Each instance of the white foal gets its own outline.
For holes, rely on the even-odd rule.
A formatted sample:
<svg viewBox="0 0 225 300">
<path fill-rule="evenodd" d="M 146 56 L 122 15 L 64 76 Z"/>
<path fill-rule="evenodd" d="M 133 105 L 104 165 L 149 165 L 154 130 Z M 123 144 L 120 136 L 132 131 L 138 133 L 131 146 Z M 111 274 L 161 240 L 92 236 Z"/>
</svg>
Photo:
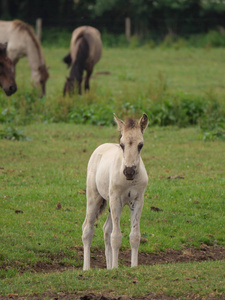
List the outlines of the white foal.
<svg viewBox="0 0 225 300">
<path fill-rule="evenodd" d="M 106 257 L 107 269 L 118 268 L 118 259 L 119 249 L 121 245 L 122 237 L 120 226 L 121 213 L 124 206 L 129 205 L 131 212 L 131 231 L 129 237 L 131 248 L 131 267 L 138 266 L 138 250 L 140 242 L 140 230 L 139 226 L 142 209 L 144 201 L 144 194 L 148 181 L 147 173 L 143 162 L 140 155 L 141 150 L 143 146 L 143 133 L 148 124 L 148 118 L 145 113 L 139 120 L 128 119 L 125 123 L 114 115 L 114 117 L 121 135 L 120 140 L 120 144 L 107 143 L 100 146 L 94 151 L 89 160 L 87 174 L 87 202 L 86 217 L 82 227 L 83 231 L 82 237 L 84 250 L 84 259 L 83 270 L 90 270 L 90 247 L 94 232 L 94 224 L 96 219 L 102 212 L 109 201 L 109 215 L 104 225 L 105 253 Z"/>
</svg>

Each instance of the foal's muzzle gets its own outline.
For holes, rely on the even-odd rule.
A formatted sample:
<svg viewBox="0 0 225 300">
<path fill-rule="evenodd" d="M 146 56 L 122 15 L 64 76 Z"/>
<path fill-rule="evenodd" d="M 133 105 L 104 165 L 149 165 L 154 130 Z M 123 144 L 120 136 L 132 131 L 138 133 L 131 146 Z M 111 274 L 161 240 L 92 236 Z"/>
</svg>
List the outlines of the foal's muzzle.
<svg viewBox="0 0 225 300">
<path fill-rule="evenodd" d="M 126 177 L 127 180 L 132 180 L 134 179 L 135 171 L 135 167 L 125 167 L 123 172 Z"/>
</svg>

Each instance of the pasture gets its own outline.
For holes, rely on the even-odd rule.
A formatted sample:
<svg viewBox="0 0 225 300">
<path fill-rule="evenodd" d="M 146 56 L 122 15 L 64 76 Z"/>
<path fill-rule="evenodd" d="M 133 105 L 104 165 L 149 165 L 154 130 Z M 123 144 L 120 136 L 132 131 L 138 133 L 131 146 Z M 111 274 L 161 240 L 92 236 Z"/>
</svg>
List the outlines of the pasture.
<svg viewBox="0 0 225 300">
<path fill-rule="evenodd" d="M 176 126 L 161 127 L 150 125 L 144 134 L 145 144 L 141 154 L 150 179 L 145 194 L 145 202 L 140 224 L 142 240 L 139 250 L 141 260 L 144 264 L 132 269 L 128 267 L 130 253 L 129 249 L 130 213 L 128 208 L 123 209 L 121 225 L 123 237 L 118 270 L 109 271 L 101 269 L 105 264 L 103 253 L 104 245 L 102 228 L 107 216 L 107 212 L 97 221 L 92 246 L 92 267 L 101 266 L 86 272 L 82 272 L 82 256 L 81 227 L 85 217 L 86 203 L 85 195 L 87 162 L 93 150 L 99 145 L 105 142 L 118 142 L 118 135 L 111 119 L 110 110 L 105 111 L 103 107 L 108 107 L 121 118 L 127 114 L 139 117 L 144 107 L 168 97 L 173 98 L 186 97 L 208 101 L 216 100 L 224 111 L 224 68 L 225 58 L 223 49 L 151 49 L 147 48 L 133 49 L 104 49 L 102 58 L 95 68 L 93 77 L 90 82 L 90 92 L 84 96 L 62 97 L 62 91 L 68 71 L 61 61 L 69 49 L 55 49 L 50 47 L 44 49 L 47 65 L 51 66 L 46 98 L 38 98 L 38 94 L 30 85 L 30 72 L 26 60 L 21 60 L 18 65 L 17 74 L 18 92 L 8 99 L 1 91 L 0 97 L 1 109 L 1 121 L 0 128 L 4 131 L 5 126 L 17 126 L 28 139 L 16 141 L 1 139 L 0 166 L 0 240 L 0 297 L 35 297 L 44 299 L 71 297 L 77 298 L 92 291 L 97 295 L 104 293 L 110 298 L 124 295 L 140 297 L 147 295 L 165 299 L 170 297 L 191 298 L 215 297 L 222 299 L 225 294 L 225 246 L 224 141 L 219 139 L 204 141 L 202 132 L 197 125 L 181 129 Z M 94 120 L 85 115 L 86 119 L 78 115 L 76 108 L 91 107 L 94 114 L 96 106 L 99 113 L 105 114 L 108 126 L 102 126 L 100 116 L 96 114 Z M 111 72 L 107 75 L 95 75 L 96 72 Z"/>
</svg>

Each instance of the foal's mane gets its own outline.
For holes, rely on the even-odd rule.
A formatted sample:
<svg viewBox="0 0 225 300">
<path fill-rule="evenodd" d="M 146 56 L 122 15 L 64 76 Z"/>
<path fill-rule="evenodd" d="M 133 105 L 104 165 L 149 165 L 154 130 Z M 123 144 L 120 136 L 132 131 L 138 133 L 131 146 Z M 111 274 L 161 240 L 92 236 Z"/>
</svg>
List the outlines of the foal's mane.
<svg viewBox="0 0 225 300">
<path fill-rule="evenodd" d="M 128 118 L 125 120 L 124 127 L 124 131 L 126 131 L 134 129 L 139 127 L 138 120 L 130 118 Z M 122 136 L 122 133 L 120 131 L 119 139 L 119 143 Z"/>
<path fill-rule="evenodd" d="M 125 122 L 125 125 L 124 130 L 128 130 L 136 128 L 138 128 L 138 120 L 130 118 L 127 118 Z"/>
<path fill-rule="evenodd" d="M 37 50 L 40 61 L 42 61 L 42 55 L 39 41 L 38 40 L 35 35 L 33 28 L 27 24 L 19 20 L 14 20 L 13 22 L 15 26 L 19 31 L 23 32 L 27 32 L 34 44 Z"/>
</svg>

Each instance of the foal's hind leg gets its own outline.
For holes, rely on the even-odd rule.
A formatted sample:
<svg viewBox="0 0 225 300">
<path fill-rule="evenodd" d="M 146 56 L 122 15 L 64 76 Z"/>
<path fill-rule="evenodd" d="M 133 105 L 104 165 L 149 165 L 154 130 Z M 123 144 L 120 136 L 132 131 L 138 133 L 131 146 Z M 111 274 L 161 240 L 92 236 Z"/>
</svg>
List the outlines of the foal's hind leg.
<svg viewBox="0 0 225 300">
<path fill-rule="evenodd" d="M 107 219 L 104 225 L 103 229 L 104 233 L 105 247 L 105 253 L 106 259 L 107 269 L 111 269 L 112 267 L 112 251 L 111 242 L 112 224 L 111 214 L 110 211 Z"/>
<path fill-rule="evenodd" d="M 118 268 L 118 261 L 119 249 L 121 245 L 122 239 L 122 234 L 120 228 L 120 221 L 122 209 L 123 208 L 117 198 L 119 196 L 115 195 L 114 197 L 111 197 L 110 202 L 110 207 L 112 220 L 113 228 L 111 236 L 112 256 L 112 268 Z"/>
<path fill-rule="evenodd" d="M 82 238 L 84 251 L 84 255 L 83 270 L 89 270 L 90 268 L 90 249 L 91 243 L 94 233 L 94 225 L 97 215 L 98 217 L 99 212 L 104 200 L 102 198 L 99 194 L 93 193 L 94 194 L 91 198 L 87 196 L 87 202 L 86 217 L 82 227 L 83 235 L 82 233 Z"/>
</svg>

